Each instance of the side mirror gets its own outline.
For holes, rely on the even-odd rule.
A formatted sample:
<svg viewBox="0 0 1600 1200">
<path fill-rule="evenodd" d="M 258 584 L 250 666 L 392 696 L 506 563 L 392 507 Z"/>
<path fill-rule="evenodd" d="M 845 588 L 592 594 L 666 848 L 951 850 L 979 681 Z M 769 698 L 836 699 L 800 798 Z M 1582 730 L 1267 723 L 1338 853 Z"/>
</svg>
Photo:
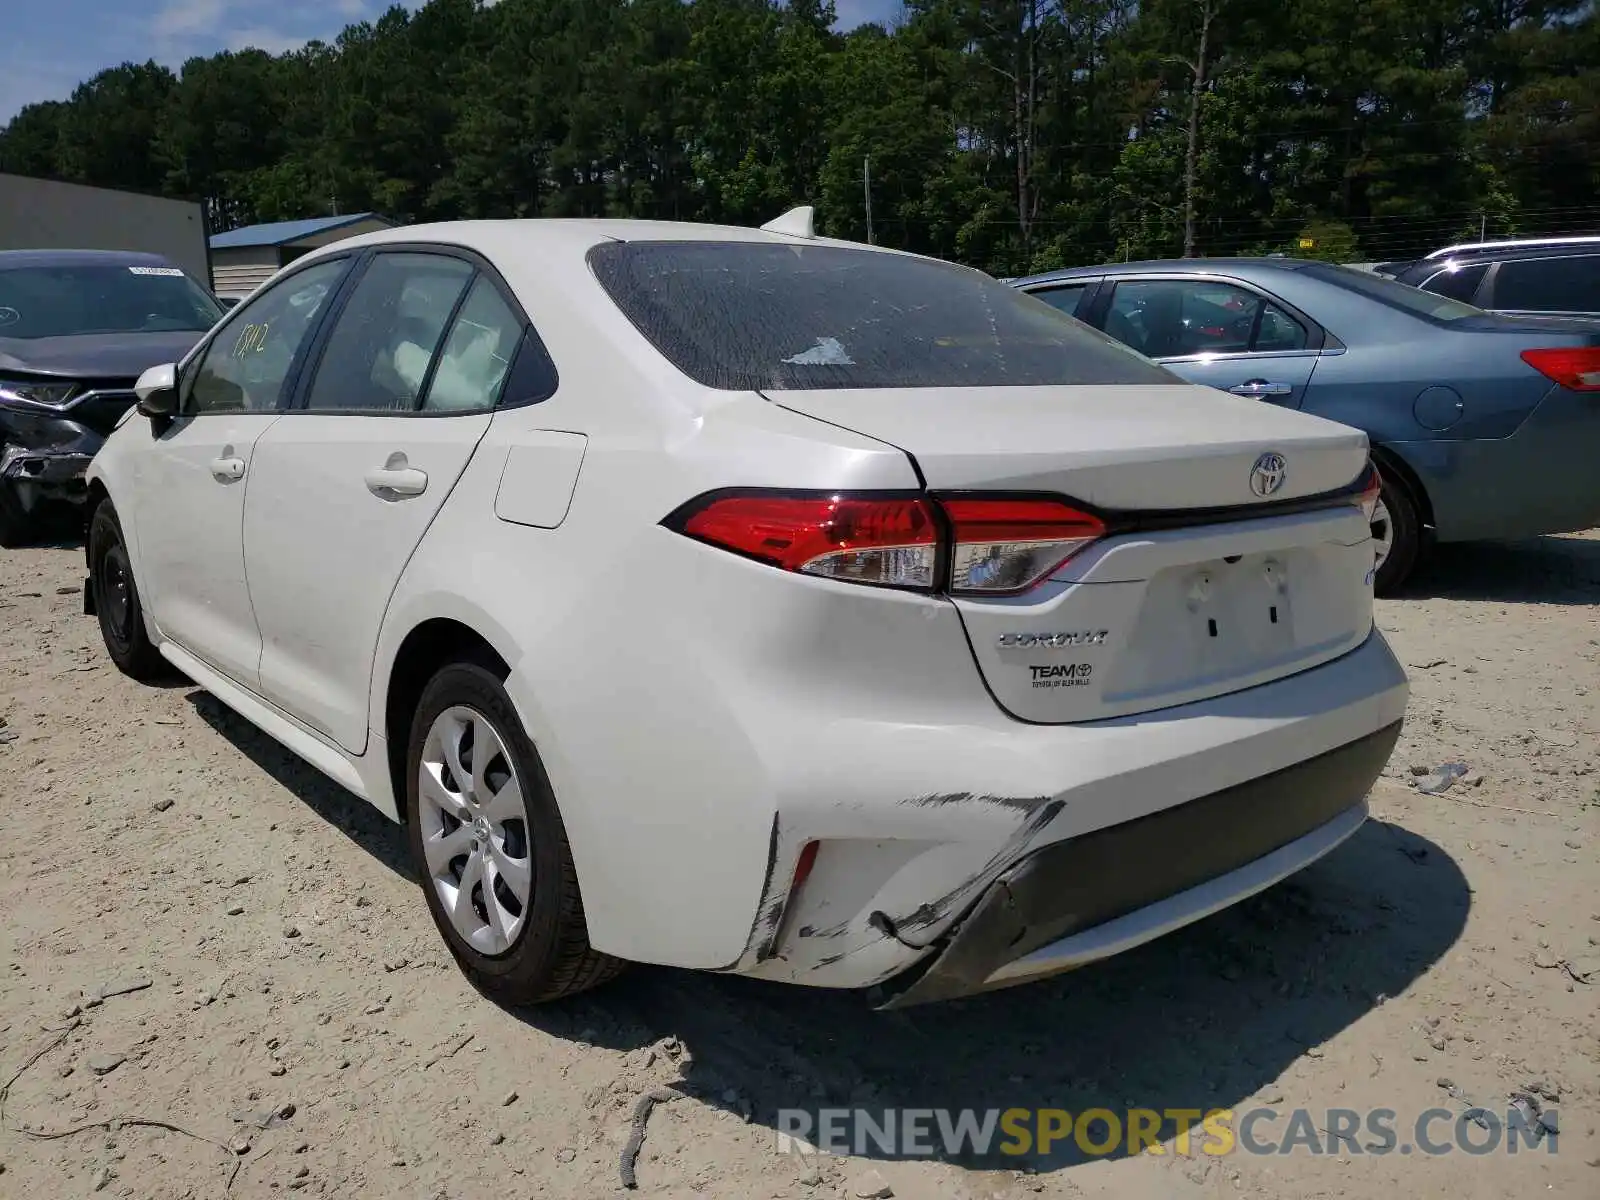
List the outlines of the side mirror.
<svg viewBox="0 0 1600 1200">
<path fill-rule="evenodd" d="M 141 374 L 134 389 L 138 399 L 138 408 L 141 414 L 154 419 L 170 419 L 177 414 L 178 396 L 175 364 L 169 363 L 147 369 Z"/>
</svg>

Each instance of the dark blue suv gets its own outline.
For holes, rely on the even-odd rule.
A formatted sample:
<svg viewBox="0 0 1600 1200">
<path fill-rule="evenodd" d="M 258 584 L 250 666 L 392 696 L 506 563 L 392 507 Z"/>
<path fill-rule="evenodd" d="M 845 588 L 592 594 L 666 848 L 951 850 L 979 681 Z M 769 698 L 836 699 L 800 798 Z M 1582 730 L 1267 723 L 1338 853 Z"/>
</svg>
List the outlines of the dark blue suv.
<svg viewBox="0 0 1600 1200">
<path fill-rule="evenodd" d="M 82 499 L 84 471 L 105 437 L 135 400 L 132 388 L 146 368 L 179 360 L 223 314 L 210 292 L 163 257 L 132 252 L 31 250 L 0 252 L 0 546 L 23 541 L 35 527 L 47 501 Z"/>
</svg>

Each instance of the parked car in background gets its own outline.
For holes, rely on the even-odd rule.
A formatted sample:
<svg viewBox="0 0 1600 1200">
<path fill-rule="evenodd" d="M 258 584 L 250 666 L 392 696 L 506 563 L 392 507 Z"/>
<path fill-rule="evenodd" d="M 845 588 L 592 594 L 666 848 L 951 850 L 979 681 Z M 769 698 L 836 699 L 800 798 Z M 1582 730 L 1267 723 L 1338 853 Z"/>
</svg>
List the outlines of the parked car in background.
<svg viewBox="0 0 1600 1200">
<path fill-rule="evenodd" d="M 434 921 L 461 966 L 484 987 L 514 1000 L 547 1000 L 598 983 L 626 959 L 840 988 L 882 985 L 886 1004 L 941 999 L 1042 977 L 1141 943 L 1255 892 L 1324 854 L 1356 830 L 1406 709 L 1406 679 L 1373 623 L 1369 511 L 1379 494 L 1364 435 L 1343 425 L 1201 389 L 975 270 L 814 237 L 806 209 L 758 231 L 648 222 L 466 222 L 366 234 L 308 254 L 236 310 L 181 363 L 153 369 L 138 384 L 144 415 L 120 426 L 93 463 L 88 596 L 114 663 L 141 678 L 167 662 L 407 829 L 416 872 Z"/>
<path fill-rule="evenodd" d="M 1392 275 L 1397 281 L 1494 311 L 1527 314 L 1555 314 L 1600 317 L 1600 238 L 1575 238 L 1549 242 L 1503 243 L 1461 248 L 1396 267 Z"/>
<path fill-rule="evenodd" d="M 134 384 L 145 368 L 180 357 L 221 317 L 221 308 L 207 290 L 164 257 L 143 253 L 29 250 L 0 252 L 0 545 L 24 539 L 33 529 L 45 501 L 83 499 L 83 473 L 103 440 L 135 400 Z"/>
<path fill-rule="evenodd" d="M 1371 273 L 1302 259 L 1240 259 L 1130 263 L 1057 272 L 1020 281 L 1017 286 L 1092 325 L 1194 382 L 1341 421 L 1368 432 L 1383 479 L 1383 496 L 1373 521 L 1378 593 L 1392 594 L 1404 583 L 1429 539 L 1446 542 L 1520 537 L 1588 528 L 1600 523 L 1600 395 L 1600 326 L 1589 320 L 1496 315 Z"/>
</svg>

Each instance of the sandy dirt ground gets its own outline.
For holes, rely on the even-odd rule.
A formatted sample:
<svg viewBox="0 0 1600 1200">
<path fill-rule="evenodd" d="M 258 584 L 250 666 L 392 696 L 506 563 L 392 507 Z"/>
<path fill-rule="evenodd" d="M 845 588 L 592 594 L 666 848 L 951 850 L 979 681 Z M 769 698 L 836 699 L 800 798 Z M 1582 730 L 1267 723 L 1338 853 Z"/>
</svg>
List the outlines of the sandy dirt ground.
<svg viewBox="0 0 1600 1200">
<path fill-rule="evenodd" d="M 649 968 L 572 1004 L 509 1012 L 475 994 L 452 967 L 423 907 L 399 831 L 192 687 L 142 688 L 109 667 L 93 620 L 80 615 L 81 550 L 65 546 L 0 553 L 0 1079 L 0 1197 L 249 1197 L 597 1197 L 620 1194 L 618 1161 L 640 1095 L 676 1080 L 683 1098 L 654 1108 L 637 1166 L 639 1196 L 768 1197 L 1379 1197 L 1600 1197 L 1600 535 L 1442 552 L 1407 599 L 1381 604 L 1379 617 L 1415 683 L 1408 726 L 1363 831 L 1323 863 L 1248 903 L 1122 958 L 1038 986 L 888 1017 L 858 999 Z M 1400 1125 L 1431 1108 L 1504 1110 L 1518 1090 L 1558 1115 L 1559 1142 L 1514 1154 L 1379 1155 L 1337 1146 L 1331 1155 L 1157 1154 L 1086 1156 L 1069 1143 L 1023 1169 L 1001 1156 L 957 1163 L 777 1154 L 777 1110 L 802 1106 L 945 1107 L 1395 1109 Z M 1414 790 L 1411 770 L 1459 760 L 1474 774 L 1439 797 Z"/>
</svg>

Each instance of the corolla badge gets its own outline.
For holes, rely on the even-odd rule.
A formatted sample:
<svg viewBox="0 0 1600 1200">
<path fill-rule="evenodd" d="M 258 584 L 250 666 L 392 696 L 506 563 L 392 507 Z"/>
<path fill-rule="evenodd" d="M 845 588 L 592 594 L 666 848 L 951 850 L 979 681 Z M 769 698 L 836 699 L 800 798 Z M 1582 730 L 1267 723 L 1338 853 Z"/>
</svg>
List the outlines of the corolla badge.
<svg viewBox="0 0 1600 1200">
<path fill-rule="evenodd" d="M 1256 461 L 1250 475 L 1250 486 L 1254 494 L 1263 498 L 1271 496 L 1280 490 L 1286 480 L 1287 466 L 1284 456 L 1276 452 L 1263 453 Z"/>
<path fill-rule="evenodd" d="M 997 640 L 1000 648 L 1021 647 L 1045 648 L 1077 646 L 1105 646 L 1110 632 L 1106 630 L 1087 630 L 1083 631 L 1051 632 L 1041 633 L 1022 632 L 1002 633 Z"/>
</svg>

